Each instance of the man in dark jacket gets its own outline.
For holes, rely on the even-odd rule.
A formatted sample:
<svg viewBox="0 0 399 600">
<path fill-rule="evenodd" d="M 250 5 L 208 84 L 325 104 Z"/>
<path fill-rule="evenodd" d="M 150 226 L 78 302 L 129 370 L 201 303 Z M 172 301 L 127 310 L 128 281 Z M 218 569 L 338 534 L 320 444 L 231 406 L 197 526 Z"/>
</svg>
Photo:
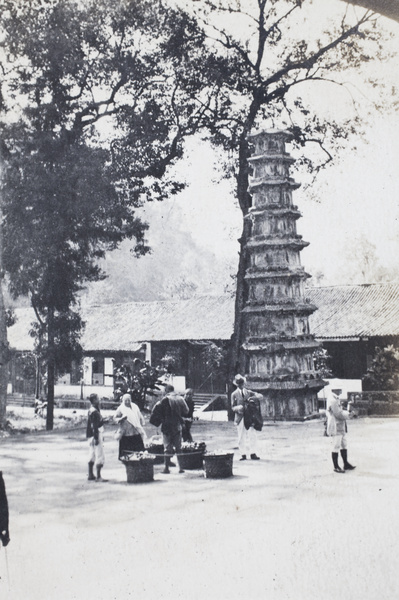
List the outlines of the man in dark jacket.
<svg viewBox="0 0 399 600">
<path fill-rule="evenodd" d="M 164 463 L 165 465 L 163 473 L 170 473 L 169 468 L 171 465 L 171 457 L 175 451 L 178 455 L 181 449 L 182 433 L 183 417 L 187 416 L 189 412 L 187 405 L 183 397 L 175 393 L 173 385 L 165 385 L 165 395 L 161 402 L 161 409 L 162 421 L 161 430 L 163 435 L 164 453 Z M 180 467 L 179 472 L 185 472 Z"/>
<path fill-rule="evenodd" d="M 3 476 L 0 470 L 0 540 L 4 548 L 8 544 L 10 540 L 9 533 L 9 517 L 8 504 Z"/>
<path fill-rule="evenodd" d="M 194 404 L 193 391 L 190 387 L 185 392 L 184 399 L 187 405 L 189 411 L 187 415 L 183 420 L 182 432 L 182 436 L 183 442 L 192 442 L 193 440 L 191 433 L 191 427 L 193 422 Z"/>
</svg>

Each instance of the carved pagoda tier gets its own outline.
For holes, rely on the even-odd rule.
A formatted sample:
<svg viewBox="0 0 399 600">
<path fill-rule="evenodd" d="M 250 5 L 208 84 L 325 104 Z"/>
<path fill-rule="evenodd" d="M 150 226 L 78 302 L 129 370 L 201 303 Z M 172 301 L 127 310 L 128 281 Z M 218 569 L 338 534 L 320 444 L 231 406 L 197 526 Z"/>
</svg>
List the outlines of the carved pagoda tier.
<svg viewBox="0 0 399 600">
<path fill-rule="evenodd" d="M 243 312 L 243 348 L 246 364 L 248 387 L 263 393 L 265 400 L 263 408 L 265 417 L 280 418 L 297 418 L 311 414 L 317 406 L 317 393 L 324 385 L 314 368 L 313 353 L 319 346 L 310 332 L 308 318 L 317 308 L 305 299 L 305 281 L 309 276 L 301 265 L 300 251 L 308 245 L 297 232 L 296 223 L 301 214 L 293 203 L 291 193 L 300 186 L 290 176 L 290 167 L 294 160 L 286 151 L 285 144 L 292 138 L 288 132 L 263 131 L 249 136 L 255 150 L 249 160 L 252 171 L 249 188 L 252 199 L 252 206 L 246 218 L 252 220 L 251 235 L 247 245 L 248 266 L 246 271 L 247 299 Z"/>
</svg>

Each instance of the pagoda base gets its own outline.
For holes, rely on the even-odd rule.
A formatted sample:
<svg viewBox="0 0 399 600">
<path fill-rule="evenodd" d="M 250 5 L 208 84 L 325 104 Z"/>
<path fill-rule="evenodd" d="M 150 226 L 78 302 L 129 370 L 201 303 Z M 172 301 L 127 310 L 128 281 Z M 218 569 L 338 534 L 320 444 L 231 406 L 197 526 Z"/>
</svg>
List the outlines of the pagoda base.
<svg viewBox="0 0 399 600">
<path fill-rule="evenodd" d="M 316 380 L 304 382 L 290 381 L 254 382 L 250 382 L 248 377 L 248 388 L 262 394 L 261 409 L 262 415 L 265 420 L 301 420 L 317 412 L 318 408 L 317 393 L 324 387 L 325 383 L 321 380 Z"/>
</svg>

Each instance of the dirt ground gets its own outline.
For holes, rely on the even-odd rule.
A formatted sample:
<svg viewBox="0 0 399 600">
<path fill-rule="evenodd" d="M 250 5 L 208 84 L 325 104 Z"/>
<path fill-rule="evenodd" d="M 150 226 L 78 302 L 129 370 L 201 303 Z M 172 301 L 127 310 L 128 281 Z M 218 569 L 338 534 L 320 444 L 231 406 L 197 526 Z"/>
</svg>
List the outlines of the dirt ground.
<svg viewBox="0 0 399 600">
<path fill-rule="evenodd" d="M 358 468 L 341 476 L 333 472 L 330 454 L 330 439 L 323 436 L 323 422 L 266 424 L 260 435 L 260 461 L 239 462 L 236 449 L 232 478 L 220 480 L 205 479 L 202 471 L 162 474 L 162 466 L 155 466 L 154 482 L 143 484 L 127 484 L 124 466 L 117 459 L 117 444 L 108 425 L 105 444 L 106 462 L 103 472 L 107 484 L 86 481 L 87 450 L 84 429 L 6 437 L 0 440 L 0 468 L 3 472 L 9 502 L 11 542 L 6 549 L 0 547 L 0 598 L 27 600 L 236 600 L 342 600 L 393 600 L 399 597 L 399 554 L 398 549 L 399 513 L 399 419 L 356 419 L 349 424 L 349 458 Z M 193 439 L 206 442 L 209 450 L 235 448 L 235 427 L 230 422 L 200 421 L 193 423 Z M 155 427 L 147 426 L 149 435 L 156 433 Z"/>
</svg>

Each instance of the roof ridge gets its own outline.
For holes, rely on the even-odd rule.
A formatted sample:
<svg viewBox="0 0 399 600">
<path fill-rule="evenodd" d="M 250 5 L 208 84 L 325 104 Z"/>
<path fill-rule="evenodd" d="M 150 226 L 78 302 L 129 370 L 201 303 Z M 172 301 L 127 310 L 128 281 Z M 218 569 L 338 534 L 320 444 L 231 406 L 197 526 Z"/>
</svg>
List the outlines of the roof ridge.
<svg viewBox="0 0 399 600">
<path fill-rule="evenodd" d="M 305 288 L 306 290 L 321 289 L 325 289 L 348 288 L 365 288 L 374 286 L 395 287 L 399 287 L 399 281 L 397 282 L 375 282 L 371 283 L 353 284 L 337 284 L 322 286 L 308 286 Z"/>
</svg>

